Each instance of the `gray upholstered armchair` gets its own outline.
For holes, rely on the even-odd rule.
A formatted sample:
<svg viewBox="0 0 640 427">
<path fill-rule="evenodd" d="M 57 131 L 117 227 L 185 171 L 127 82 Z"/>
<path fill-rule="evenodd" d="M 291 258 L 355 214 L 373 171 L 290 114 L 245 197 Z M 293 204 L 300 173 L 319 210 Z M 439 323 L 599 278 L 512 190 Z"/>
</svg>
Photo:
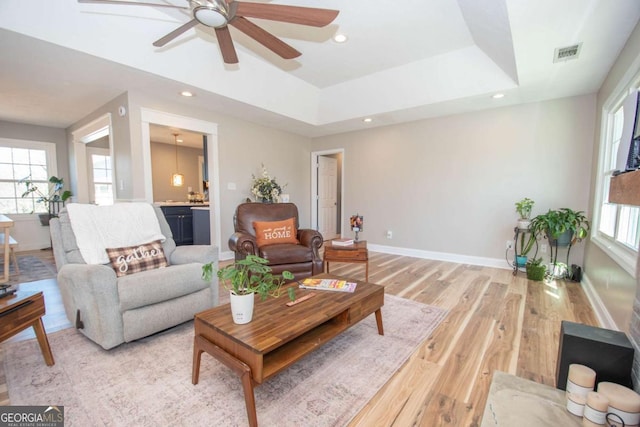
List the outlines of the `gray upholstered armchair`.
<svg viewBox="0 0 640 427">
<path fill-rule="evenodd" d="M 238 206 L 234 218 L 235 233 L 229 238 L 229 248 L 235 252 L 235 260 L 244 259 L 248 254 L 257 255 L 268 260 L 270 266 L 275 274 L 279 274 L 283 271 L 287 270 L 294 274 L 296 279 L 312 276 L 323 272 L 323 262 L 318 250 L 323 246 L 323 237 L 318 231 L 310 229 L 299 229 L 298 210 L 294 203 L 275 203 L 271 204 L 255 203 L 243 203 Z M 293 217 L 297 233 L 296 238 L 298 243 L 284 243 L 259 246 L 256 237 L 254 222 L 284 221 Z"/>
<path fill-rule="evenodd" d="M 85 336 L 106 349 L 147 336 L 192 319 L 195 313 L 208 309 L 218 304 L 218 287 L 217 276 L 207 283 L 202 278 L 202 264 L 212 261 L 217 271 L 218 247 L 206 245 L 176 247 L 171 231 L 161 210 L 154 206 L 161 232 L 166 238 L 162 245 L 169 267 L 157 268 L 117 277 L 114 268 L 109 264 L 86 264 L 80 252 L 66 209 L 50 221 L 50 229 L 54 254 L 58 272 L 57 278 L 67 316 Z"/>
</svg>

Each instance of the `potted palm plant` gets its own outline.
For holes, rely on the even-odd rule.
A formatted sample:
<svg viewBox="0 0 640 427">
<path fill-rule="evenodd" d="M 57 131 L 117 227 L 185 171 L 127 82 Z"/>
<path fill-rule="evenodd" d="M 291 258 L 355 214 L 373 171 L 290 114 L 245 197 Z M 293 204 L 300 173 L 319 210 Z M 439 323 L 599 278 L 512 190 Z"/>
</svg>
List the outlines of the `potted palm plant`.
<svg viewBox="0 0 640 427">
<path fill-rule="evenodd" d="M 233 319 L 236 324 L 244 324 L 252 321 L 254 301 L 254 295 L 258 294 L 263 301 L 269 296 L 279 297 L 282 286 L 286 280 L 293 280 L 294 276 L 291 272 L 285 271 L 280 275 L 273 275 L 271 267 L 267 266 L 268 260 L 255 255 L 247 255 L 246 259 L 236 261 L 229 265 L 218 270 L 217 275 L 223 285 L 230 293 L 230 300 Z M 213 263 L 207 263 L 202 266 L 202 276 L 204 280 L 210 280 L 213 275 Z M 294 300 L 293 288 L 289 288 L 289 297 Z"/>
<path fill-rule="evenodd" d="M 72 195 L 71 191 L 64 189 L 64 183 L 63 178 L 59 178 L 55 176 L 51 176 L 48 180 L 49 184 L 46 193 L 32 178 L 30 174 L 29 176 L 19 181 L 20 183 L 25 185 L 26 188 L 21 197 L 27 197 L 33 195 L 37 196 L 36 202 L 41 203 L 45 206 L 47 213 L 39 213 L 40 222 L 44 226 L 49 225 L 49 218 L 56 217 L 60 209 L 60 205 L 64 206 L 64 204 Z"/>
</svg>

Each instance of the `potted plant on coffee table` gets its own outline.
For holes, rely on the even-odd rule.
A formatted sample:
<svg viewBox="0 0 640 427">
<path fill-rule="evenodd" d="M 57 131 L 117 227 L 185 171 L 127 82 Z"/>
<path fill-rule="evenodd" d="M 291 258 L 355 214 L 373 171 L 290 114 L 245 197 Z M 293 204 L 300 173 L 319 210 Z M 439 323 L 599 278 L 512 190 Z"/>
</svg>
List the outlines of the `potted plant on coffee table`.
<svg viewBox="0 0 640 427">
<path fill-rule="evenodd" d="M 56 217 L 60 209 L 60 205 L 64 206 L 64 204 L 72 195 L 71 191 L 63 189 L 64 185 L 63 178 L 59 178 L 55 176 L 51 176 L 48 180 L 49 184 L 46 190 L 41 187 L 42 183 L 34 181 L 31 175 L 18 182 L 25 185 L 26 189 L 20 196 L 24 198 L 33 195 L 37 196 L 35 202 L 43 204 L 48 213 L 39 213 L 40 223 L 45 226 L 49 225 L 49 218 Z"/>
<path fill-rule="evenodd" d="M 252 320 L 255 293 L 259 295 L 262 301 L 269 296 L 278 297 L 283 284 L 288 280 L 293 280 L 294 276 L 288 271 L 283 271 L 282 275 L 273 275 L 271 267 L 267 266 L 268 260 L 255 255 L 247 255 L 246 259 L 236 261 L 229 265 L 218 270 L 217 275 L 225 288 L 230 291 L 230 300 L 233 319 L 236 324 L 245 324 Z M 213 263 L 207 263 L 202 266 L 202 276 L 204 280 L 210 280 L 213 274 Z M 290 291 L 289 296 L 293 297 Z"/>
</svg>

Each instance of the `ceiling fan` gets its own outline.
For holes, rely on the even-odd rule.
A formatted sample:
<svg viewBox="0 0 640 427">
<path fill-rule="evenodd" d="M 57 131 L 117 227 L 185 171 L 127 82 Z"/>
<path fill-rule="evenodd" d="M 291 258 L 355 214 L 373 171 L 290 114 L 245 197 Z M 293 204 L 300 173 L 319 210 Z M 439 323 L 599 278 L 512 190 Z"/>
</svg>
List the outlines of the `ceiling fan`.
<svg viewBox="0 0 640 427">
<path fill-rule="evenodd" d="M 121 0 L 76 0 L 80 3 L 95 3 L 151 6 L 190 10 L 193 18 L 188 22 L 177 28 L 153 43 L 157 47 L 162 47 L 180 35 L 198 24 L 202 24 L 214 29 L 224 61 L 227 65 L 239 63 L 228 25 L 233 26 L 283 58 L 290 59 L 298 57 L 301 53 L 286 43 L 247 19 L 256 18 L 297 24 L 318 27 L 326 26 L 335 19 L 340 11 L 327 9 L 271 4 L 255 3 L 231 0 L 187 0 L 190 6 L 182 6 L 158 3 L 149 3 Z"/>
</svg>

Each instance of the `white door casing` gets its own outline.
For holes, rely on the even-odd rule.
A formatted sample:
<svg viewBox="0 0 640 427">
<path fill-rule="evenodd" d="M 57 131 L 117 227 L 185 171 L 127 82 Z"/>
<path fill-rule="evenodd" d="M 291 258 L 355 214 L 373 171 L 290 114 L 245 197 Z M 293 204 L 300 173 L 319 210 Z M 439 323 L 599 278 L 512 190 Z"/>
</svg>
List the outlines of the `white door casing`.
<svg viewBox="0 0 640 427">
<path fill-rule="evenodd" d="M 324 240 L 329 240 L 338 237 L 337 231 L 337 185 L 338 163 L 335 158 L 324 156 L 318 156 L 318 230 L 323 236 Z"/>
</svg>

